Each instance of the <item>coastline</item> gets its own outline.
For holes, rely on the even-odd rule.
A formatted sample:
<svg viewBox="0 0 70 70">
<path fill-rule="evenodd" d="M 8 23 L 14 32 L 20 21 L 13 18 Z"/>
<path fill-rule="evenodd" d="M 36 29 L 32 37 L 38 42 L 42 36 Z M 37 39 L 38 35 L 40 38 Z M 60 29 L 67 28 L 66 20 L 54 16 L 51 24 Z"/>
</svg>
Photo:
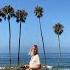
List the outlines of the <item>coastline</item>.
<svg viewBox="0 0 70 70">
<path fill-rule="evenodd" d="M 48 70 L 70 70 L 70 67 L 55 67 L 47 65 L 46 65 Z M 6 66 L 8 67 L 0 67 L 0 70 L 24 70 L 26 69 L 21 69 L 19 65 L 17 68 L 17 66 L 11 67 Z M 41 70 L 45 70 L 45 65 L 42 65 L 42 66 Z"/>
</svg>

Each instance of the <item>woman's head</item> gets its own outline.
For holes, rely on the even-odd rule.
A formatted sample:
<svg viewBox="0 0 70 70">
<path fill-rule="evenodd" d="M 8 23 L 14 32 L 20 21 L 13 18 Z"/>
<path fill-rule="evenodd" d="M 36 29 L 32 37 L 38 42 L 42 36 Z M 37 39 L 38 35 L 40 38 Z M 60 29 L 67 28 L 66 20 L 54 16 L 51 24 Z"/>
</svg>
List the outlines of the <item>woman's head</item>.
<svg viewBox="0 0 70 70">
<path fill-rule="evenodd" d="M 38 46 L 37 45 L 33 45 L 31 49 L 32 56 L 33 55 L 39 54 L 38 53 Z"/>
</svg>

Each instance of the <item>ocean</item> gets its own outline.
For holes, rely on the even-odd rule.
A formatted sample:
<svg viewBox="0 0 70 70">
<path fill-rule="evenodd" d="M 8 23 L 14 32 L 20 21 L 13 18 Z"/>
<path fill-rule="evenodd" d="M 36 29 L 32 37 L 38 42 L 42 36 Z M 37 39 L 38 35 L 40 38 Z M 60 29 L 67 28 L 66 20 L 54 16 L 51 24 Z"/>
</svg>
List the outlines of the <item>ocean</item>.
<svg viewBox="0 0 70 70">
<path fill-rule="evenodd" d="M 61 65 L 64 66 L 62 65 L 66 66 L 70 66 L 70 53 L 62 53 L 60 58 L 60 54 L 58 53 L 46 53 L 46 58 L 47 56 L 46 61 L 47 65 L 54 66 L 58 66 L 59 63 Z M 0 53 L 0 66 L 10 65 L 9 64 L 9 54 L 7 53 Z M 29 57 L 28 53 L 21 53 L 20 56 L 20 64 L 28 64 L 30 60 L 30 55 Z M 11 55 L 11 59 L 12 65 L 16 65 L 17 63 L 17 54 L 16 53 L 12 53 Z M 44 55 L 43 53 L 39 53 L 40 58 L 41 62 L 41 64 L 45 64 L 45 60 Z"/>
</svg>

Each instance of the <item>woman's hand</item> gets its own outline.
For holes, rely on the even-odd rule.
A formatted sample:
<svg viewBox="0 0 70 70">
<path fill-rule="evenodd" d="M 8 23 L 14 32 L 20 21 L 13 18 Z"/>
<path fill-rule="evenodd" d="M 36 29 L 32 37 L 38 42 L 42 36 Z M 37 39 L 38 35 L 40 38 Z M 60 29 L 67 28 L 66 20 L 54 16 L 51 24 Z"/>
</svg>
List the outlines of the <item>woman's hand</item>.
<svg viewBox="0 0 70 70">
<path fill-rule="evenodd" d="M 29 68 L 29 65 L 23 65 L 27 68 Z"/>
</svg>

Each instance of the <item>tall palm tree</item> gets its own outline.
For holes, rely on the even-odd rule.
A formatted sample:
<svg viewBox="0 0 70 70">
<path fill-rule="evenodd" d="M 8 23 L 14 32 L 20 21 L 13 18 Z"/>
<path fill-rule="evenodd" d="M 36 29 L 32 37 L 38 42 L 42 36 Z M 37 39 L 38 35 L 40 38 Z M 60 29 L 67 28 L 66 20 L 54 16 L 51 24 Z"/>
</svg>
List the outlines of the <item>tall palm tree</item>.
<svg viewBox="0 0 70 70">
<path fill-rule="evenodd" d="M 63 32 L 63 30 L 64 26 L 62 24 L 58 23 L 53 26 L 55 34 L 57 34 L 58 38 L 59 48 L 60 56 L 61 58 L 61 52 L 60 41 L 60 36 Z"/>
<path fill-rule="evenodd" d="M 19 23 L 20 23 L 19 34 L 19 41 L 18 54 L 18 66 L 20 62 L 20 49 L 21 37 L 21 23 L 24 22 L 25 23 L 26 18 L 28 14 L 25 10 L 17 10 L 15 15 L 16 17 L 16 22 Z"/>
<path fill-rule="evenodd" d="M 40 19 L 43 15 L 43 8 L 39 6 L 37 6 L 36 8 L 35 6 L 34 14 L 35 12 L 35 17 L 36 15 L 39 20 L 40 30 L 42 41 L 43 48 L 45 59 L 45 66 L 46 64 L 46 54 L 45 49 L 43 36 L 41 24 Z M 47 68 L 46 67 L 46 69 L 47 69 Z"/>
<path fill-rule="evenodd" d="M 14 15 L 14 11 L 13 7 L 12 7 L 9 5 L 5 6 L 2 8 L 2 17 L 6 20 L 7 18 L 9 25 L 9 55 L 10 67 L 11 65 L 11 29 L 10 20 L 13 16 Z"/>
</svg>

